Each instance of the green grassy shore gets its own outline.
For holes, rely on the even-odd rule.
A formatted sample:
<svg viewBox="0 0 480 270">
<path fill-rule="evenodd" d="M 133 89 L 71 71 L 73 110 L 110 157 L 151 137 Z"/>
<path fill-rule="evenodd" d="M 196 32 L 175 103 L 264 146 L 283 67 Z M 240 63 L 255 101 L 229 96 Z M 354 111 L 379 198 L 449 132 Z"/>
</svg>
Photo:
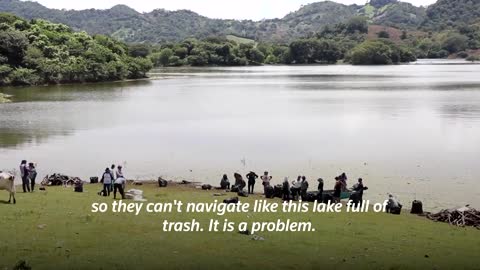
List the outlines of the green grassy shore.
<svg viewBox="0 0 480 270">
<path fill-rule="evenodd" d="M 460 228 L 430 221 L 425 218 L 406 214 L 396 216 L 382 213 L 282 214 L 244 214 L 229 214 L 221 218 L 214 214 L 149 214 L 143 212 L 139 215 L 112 213 L 91 213 L 92 202 L 110 202 L 114 199 L 97 196 L 101 185 L 85 185 L 85 193 L 74 193 L 71 188 L 48 187 L 46 191 L 36 191 L 31 194 L 17 193 L 17 205 L 0 203 L 0 269 L 11 269 L 19 260 L 25 260 L 34 269 L 264 269 L 480 269 L 480 231 L 472 228 Z M 237 232 L 213 233 L 206 232 L 188 233 L 162 232 L 162 223 L 164 219 L 175 221 L 189 221 L 194 218 L 206 227 L 211 218 L 222 220 L 226 218 L 233 221 L 274 221 L 289 218 L 296 221 L 311 221 L 316 232 L 258 233 L 265 241 L 254 241 L 251 236 L 242 235 Z M 223 197 L 213 197 L 214 191 L 205 191 L 183 186 L 174 186 L 161 189 L 152 184 L 148 184 L 134 188 L 142 189 L 148 202 L 169 202 L 177 199 L 186 202 L 210 202 L 223 199 L 234 194 Z M 251 203 L 262 196 L 256 195 L 243 200 Z M 0 191 L 1 200 L 8 199 L 8 193 Z"/>
</svg>

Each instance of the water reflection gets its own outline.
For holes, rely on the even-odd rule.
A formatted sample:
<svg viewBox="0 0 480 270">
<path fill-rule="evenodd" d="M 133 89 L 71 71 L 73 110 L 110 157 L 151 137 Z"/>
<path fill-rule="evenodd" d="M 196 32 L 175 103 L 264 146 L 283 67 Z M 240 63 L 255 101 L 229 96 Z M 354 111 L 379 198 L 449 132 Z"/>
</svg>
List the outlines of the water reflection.
<svg viewBox="0 0 480 270">
<path fill-rule="evenodd" d="M 193 69 L 167 69 L 165 73 L 153 72 L 154 80 L 134 82 L 25 88 L 6 88 L 1 91 L 14 95 L 12 103 L 0 105 L 0 162 L 3 168 L 13 168 L 24 158 L 41 162 L 40 173 L 63 172 L 87 178 L 98 173 L 107 163 L 125 163 L 129 177 L 138 178 L 165 176 L 170 178 L 199 179 L 216 184 L 223 172 L 269 169 L 274 175 L 274 182 L 288 175 L 305 174 L 310 180 L 321 176 L 329 181 L 342 170 L 354 177 L 364 177 L 372 188 L 369 197 L 381 199 L 388 192 L 394 192 L 409 199 L 416 198 L 439 201 L 447 205 L 453 202 L 480 203 L 480 198 L 474 196 L 472 187 L 480 188 L 478 181 L 480 170 L 476 163 L 480 157 L 480 91 L 479 65 L 431 65 L 415 64 L 383 67 L 321 66 L 282 66 Z"/>
</svg>

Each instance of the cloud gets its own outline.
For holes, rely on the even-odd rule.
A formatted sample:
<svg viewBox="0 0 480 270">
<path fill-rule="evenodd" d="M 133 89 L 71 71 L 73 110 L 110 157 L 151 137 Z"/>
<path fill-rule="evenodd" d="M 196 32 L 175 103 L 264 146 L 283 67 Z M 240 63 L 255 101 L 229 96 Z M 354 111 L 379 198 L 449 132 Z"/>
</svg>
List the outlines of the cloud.
<svg viewBox="0 0 480 270">
<path fill-rule="evenodd" d="M 318 1 L 304 0 L 207 0 L 159 0 L 155 1 L 149 0 L 104 0 L 100 1 L 96 0 L 68 1 L 62 0 L 38 0 L 36 1 L 50 8 L 64 9 L 87 9 L 91 8 L 102 9 L 106 9 L 118 4 L 124 4 L 142 12 L 148 12 L 154 9 L 161 8 L 169 10 L 188 9 L 211 18 L 236 19 L 248 19 L 257 20 L 283 17 L 290 12 L 298 10 L 299 6 Z M 418 6 L 432 4 L 436 0 L 408 0 L 406 1 Z M 364 4 L 367 0 L 337 0 L 336 2 L 346 4 Z"/>
</svg>

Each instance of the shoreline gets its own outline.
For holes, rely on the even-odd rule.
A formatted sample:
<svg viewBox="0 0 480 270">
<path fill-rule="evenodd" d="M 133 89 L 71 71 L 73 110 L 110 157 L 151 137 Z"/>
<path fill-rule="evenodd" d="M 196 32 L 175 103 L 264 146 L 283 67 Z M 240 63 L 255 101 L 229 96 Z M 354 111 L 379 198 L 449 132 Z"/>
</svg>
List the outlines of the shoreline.
<svg viewBox="0 0 480 270">
<path fill-rule="evenodd" d="M 50 84 L 28 85 L 6 85 L 0 86 L 0 89 L 5 88 L 41 87 L 54 86 L 84 85 L 89 85 L 111 83 L 133 82 L 138 81 L 144 81 L 168 79 L 172 78 L 168 72 L 151 73 L 152 71 L 159 70 L 173 70 L 177 69 L 194 70 L 199 70 L 213 68 L 230 68 L 241 67 L 245 68 L 252 67 L 252 68 L 266 66 L 273 66 L 271 67 L 281 66 L 291 67 L 314 66 L 373 66 L 371 67 L 380 66 L 416 65 L 419 65 L 418 60 L 425 61 L 431 60 L 432 61 L 439 61 L 443 60 L 450 61 L 458 61 L 454 63 L 445 63 L 451 65 L 480 65 L 480 61 L 469 61 L 463 58 L 421 58 L 416 61 L 412 62 L 390 64 L 384 65 L 355 65 L 340 61 L 334 64 L 324 64 L 320 63 L 306 64 L 273 64 L 251 65 L 240 66 L 234 65 L 231 66 L 223 65 L 193 66 L 189 65 L 179 66 L 155 67 L 150 70 L 145 78 L 132 79 L 91 82 L 71 82 Z M 0 104 L 6 101 L 2 101 L 2 94 L 0 91 Z M 163 74 L 165 75 L 151 76 L 147 76 L 150 74 Z M 433 63 L 426 63 L 427 65 Z M 419 63 L 423 65 L 425 63 Z"/>
</svg>

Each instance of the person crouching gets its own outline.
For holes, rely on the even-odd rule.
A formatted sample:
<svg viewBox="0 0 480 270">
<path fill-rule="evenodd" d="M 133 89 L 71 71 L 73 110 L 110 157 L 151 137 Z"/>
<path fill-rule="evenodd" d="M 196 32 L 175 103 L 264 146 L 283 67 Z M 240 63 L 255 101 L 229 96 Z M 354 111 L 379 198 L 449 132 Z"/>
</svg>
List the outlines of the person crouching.
<svg viewBox="0 0 480 270">
<path fill-rule="evenodd" d="M 123 177 L 118 177 L 114 182 L 114 199 L 116 199 L 117 189 L 124 200 L 125 198 L 124 191 L 124 187 L 126 183 L 126 179 L 122 176 Z"/>
</svg>

